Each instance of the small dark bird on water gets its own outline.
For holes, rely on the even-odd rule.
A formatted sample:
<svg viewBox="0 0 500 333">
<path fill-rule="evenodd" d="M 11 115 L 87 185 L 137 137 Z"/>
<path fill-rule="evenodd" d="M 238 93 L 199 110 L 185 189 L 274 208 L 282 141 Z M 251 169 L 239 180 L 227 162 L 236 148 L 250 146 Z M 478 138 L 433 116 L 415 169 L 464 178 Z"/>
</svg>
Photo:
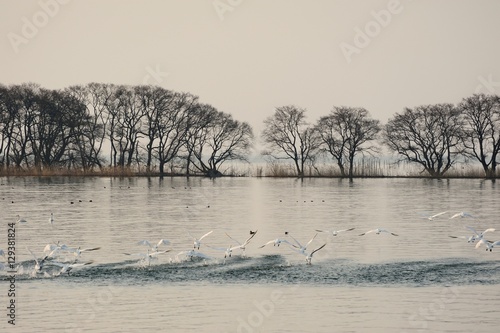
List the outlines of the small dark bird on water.
<svg viewBox="0 0 500 333">
<path fill-rule="evenodd" d="M 256 234 L 256 231 L 254 231 L 250 230 L 250 235 L 252 235 Z"/>
</svg>

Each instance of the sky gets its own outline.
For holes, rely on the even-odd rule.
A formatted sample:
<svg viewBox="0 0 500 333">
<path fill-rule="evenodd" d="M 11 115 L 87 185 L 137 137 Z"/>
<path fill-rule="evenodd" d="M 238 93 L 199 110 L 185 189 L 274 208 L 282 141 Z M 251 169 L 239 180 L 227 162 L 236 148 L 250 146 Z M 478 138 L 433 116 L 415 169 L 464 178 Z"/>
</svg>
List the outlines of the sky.
<svg viewBox="0 0 500 333">
<path fill-rule="evenodd" d="M 274 113 L 276 106 L 293 105 L 306 109 L 307 120 L 312 123 L 336 106 L 365 107 L 372 117 L 384 123 L 406 107 L 437 103 L 457 103 L 476 92 L 500 94 L 500 1 L 494 0 L 196 0 L 51 0 L 29 1 L 0 0 L 0 84 L 35 82 L 46 88 L 57 89 L 94 82 L 134 85 L 153 84 L 176 91 L 190 92 L 219 110 L 232 114 L 235 119 L 250 123 L 258 139 L 263 128 L 263 121 Z"/>
</svg>

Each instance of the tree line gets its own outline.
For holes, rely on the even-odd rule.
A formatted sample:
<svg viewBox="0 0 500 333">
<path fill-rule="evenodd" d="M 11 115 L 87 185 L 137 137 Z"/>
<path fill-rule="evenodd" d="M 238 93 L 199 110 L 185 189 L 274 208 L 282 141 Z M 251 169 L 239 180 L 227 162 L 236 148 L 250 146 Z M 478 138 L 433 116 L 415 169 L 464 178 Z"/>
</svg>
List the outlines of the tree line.
<svg viewBox="0 0 500 333">
<path fill-rule="evenodd" d="M 370 155 L 379 154 L 384 147 L 396 155 L 398 161 L 404 161 L 419 165 L 430 177 L 441 177 L 454 165 L 459 161 L 472 160 L 479 162 L 487 178 L 496 177 L 497 159 L 500 148 L 500 97 L 495 95 L 474 94 L 457 104 L 444 104 L 424 105 L 405 109 L 388 120 L 387 124 L 381 125 L 379 121 L 372 118 L 366 109 L 349 107 L 333 107 L 329 114 L 320 118 L 314 125 L 306 122 L 306 110 L 295 106 L 278 107 L 273 115 L 266 119 L 263 137 L 269 149 L 264 153 L 275 159 L 287 158 L 293 161 L 298 176 L 303 176 L 305 164 L 314 165 L 319 155 L 325 154 L 331 157 L 337 164 L 342 176 L 352 178 L 355 158 L 360 155 Z"/>
<path fill-rule="evenodd" d="M 73 86 L 60 90 L 45 89 L 35 84 L 0 86 L 0 168 L 34 168 L 41 170 L 48 168 L 64 168 L 91 171 L 105 167 L 122 168 L 145 166 L 147 172 L 167 173 L 166 166 L 174 162 L 182 166 L 185 174 L 196 173 L 216 176 L 224 162 L 232 160 L 247 160 L 253 138 L 253 132 L 248 123 L 237 121 L 229 114 L 219 111 L 211 105 L 200 103 L 198 97 L 188 93 L 171 91 L 157 86 L 133 86 L 93 83 Z"/>
<path fill-rule="evenodd" d="M 208 104 L 200 103 L 198 97 L 189 93 L 172 91 L 156 86 L 133 86 L 93 83 L 56 90 L 45 89 L 36 84 L 29 83 L 20 85 L 0 86 L 0 169 L 31 169 L 62 168 L 91 171 L 107 168 L 145 168 L 147 173 L 172 174 L 172 166 L 186 174 L 222 175 L 221 166 L 228 161 L 248 161 L 255 138 L 250 124 L 240 121 Z M 404 161 L 419 165 L 430 177 L 441 177 L 459 161 L 468 159 L 478 161 L 488 178 L 496 177 L 497 157 L 500 147 L 500 97 L 494 95 L 475 94 L 456 104 L 435 104 L 407 108 L 396 114 L 383 125 L 364 108 L 337 106 L 313 124 L 306 121 L 307 110 L 293 105 L 277 107 L 272 115 L 264 120 L 264 129 L 261 136 L 266 148 L 261 154 L 272 160 L 287 160 L 293 164 L 297 176 L 303 177 L 306 165 L 315 168 L 319 160 L 325 156 L 334 162 L 343 177 L 354 177 L 354 161 L 361 156 L 382 154 L 382 149 L 386 148 L 396 156 L 398 161 Z"/>
</svg>

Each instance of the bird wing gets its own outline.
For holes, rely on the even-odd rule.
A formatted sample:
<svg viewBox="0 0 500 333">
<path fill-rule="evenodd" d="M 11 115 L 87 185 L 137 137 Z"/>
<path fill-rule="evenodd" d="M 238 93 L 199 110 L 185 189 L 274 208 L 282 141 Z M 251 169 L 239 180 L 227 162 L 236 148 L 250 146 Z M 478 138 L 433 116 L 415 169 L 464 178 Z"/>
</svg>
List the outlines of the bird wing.
<svg viewBox="0 0 500 333">
<path fill-rule="evenodd" d="M 312 257 L 314 253 L 320 250 L 326 246 L 326 243 L 324 244 L 318 248 L 312 251 L 310 255 Z"/>
<path fill-rule="evenodd" d="M 366 232 L 359 235 L 360 236 L 366 235 L 367 234 L 372 233 L 377 231 L 375 228 L 374 230 L 370 230 Z"/>
<path fill-rule="evenodd" d="M 437 217 L 444 214 L 448 213 L 448 211 L 443 211 L 445 212 L 441 212 L 431 216 L 432 218 Z"/>
<path fill-rule="evenodd" d="M 475 247 L 476 249 L 480 247 L 484 242 L 485 246 L 487 244 L 485 240 L 483 239 L 481 239 L 476 245 Z"/>
<path fill-rule="evenodd" d="M 348 228 L 350 229 L 339 230 L 336 232 L 342 232 L 351 231 L 355 229 L 356 228 Z"/>
<path fill-rule="evenodd" d="M 95 248 L 91 248 L 81 249 L 80 252 L 86 252 L 98 250 L 102 247 L 97 247 Z"/>
<path fill-rule="evenodd" d="M 271 240 L 269 241 L 263 245 L 258 248 L 262 248 L 269 244 L 276 242 L 274 241 L 276 240 Z"/>
<path fill-rule="evenodd" d="M 250 241 L 256 234 L 258 230 L 256 230 L 250 237 L 246 239 L 242 246 L 246 246 Z"/>
<path fill-rule="evenodd" d="M 457 213 L 450 217 L 449 219 L 453 219 L 457 217 L 459 217 L 464 213 L 461 212 L 459 213 Z"/>
<path fill-rule="evenodd" d="M 466 237 L 464 236 L 448 236 L 451 238 L 457 238 L 466 239 Z"/>
<path fill-rule="evenodd" d="M 228 237 L 232 240 L 239 244 L 241 246 L 242 244 L 237 240 L 231 237 L 229 234 L 225 233 L 227 237 Z M 249 238 L 251 239 L 253 236 L 253 235 Z"/>
<path fill-rule="evenodd" d="M 30 253 L 33 257 L 37 265 L 38 264 L 39 264 L 38 258 L 36 257 L 32 251 L 28 248 L 26 248 Z"/>
<path fill-rule="evenodd" d="M 317 229 L 315 229 L 315 231 L 320 232 L 330 233 L 332 231 L 327 230 Z"/>
<path fill-rule="evenodd" d="M 165 250 L 163 251 L 158 251 L 152 252 L 148 254 L 150 257 L 154 257 L 160 255 L 158 254 L 162 254 L 170 251 L 172 250 Z"/>
<path fill-rule="evenodd" d="M 213 232 L 213 230 L 205 234 L 201 237 L 199 238 L 199 242 L 200 241 L 204 238 L 209 235 Z"/>
<path fill-rule="evenodd" d="M 160 239 L 156 246 L 159 246 L 163 244 L 166 245 L 170 245 L 170 241 L 169 241 L 166 239 Z"/>
<path fill-rule="evenodd" d="M 465 228 L 470 230 L 471 231 L 477 236 L 479 236 L 479 235 L 475 229 L 473 227 L 469 226 L 465 226 Z"/>
<path fill-rule="evenodd" d="M 491 244 L 493 246 L 495 246 L 500 245 L 500 240 L 498 241 L 496 241 Z"/>
<path fill-rule="evenodd" d="M 303 247 L 298 240 L 293 237 L 292 235 L 288 234 L 288 236 L 289 236 L 295 241 L 299 248 L 303 248 Z M 284 239 L 283 241 L 285 241 Z"/>
<path fill-rule="evenodd" d="M 316 237 L 318 234 L 316 233 L 309 241 L 305 246 L 306 249 Z"/>
<path fill-rule="evenodd" d="M 149 241 L 145 240 L 140 240 L 142 241 L 138 241 L 137 244 L 138 245 L 145 245 L 149 247 L 152 247 L 151 243 Z"/>
<path fill-rule="evenodd" d="M 496 230 L 493 228 L 489 228 L 485 230 L 482 234 L 484 234 L 488 232 L 493 232 Z"/>
</svg>

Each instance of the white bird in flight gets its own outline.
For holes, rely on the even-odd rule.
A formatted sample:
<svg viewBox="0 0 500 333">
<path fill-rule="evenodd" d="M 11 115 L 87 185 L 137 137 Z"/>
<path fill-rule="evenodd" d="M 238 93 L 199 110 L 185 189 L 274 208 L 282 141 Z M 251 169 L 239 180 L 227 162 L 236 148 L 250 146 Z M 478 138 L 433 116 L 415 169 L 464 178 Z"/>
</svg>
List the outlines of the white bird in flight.
<svg viewBox="0 0 500 333">
<path fill-rule="evenodd" d="M 140 240 L 142 241 L 137 242 L 137 245 L 145 245 L 149 247 L 153 252 L 156 251 L 158 251 L 159 246 L 162 245 L 170 245 L 170 241 L 169 241 L 165 239 L 160 239 L 156 245 L 152 245 L 149 241 L 145 240 Z"/>
<path fill-rule="evenodd" d="M 38 259 L 32 251 L 28 248 L 26 248 L 30 253 L 33 257 L 35 261 L 35 265 L 33 273 L 33 275 L 37 275 L 35 274 L 41 272 L 42 268 L 44 267 L 44 263 L 48 256 L 43 257 L 40 261 Z"/>
<path fill-rule="evenodd" d="M 229 234 L 225 233 L 227 237 L 234 241 L 239 245 L 232 248 L 235 250 L 236 249 L 241 249 L 243 252 L 244 255 L 246 247 L 250 241 L 256 234 L 258 230 L 255 231 L 251 231 L 250 234 L 251 236 L 246 239 L 243 243 L 241 243 L 237 240 L 231 237 Z"/>
<path fill-rule="evenodd" d="M 294 247 L 296 247 L 296 246 L 285 239 L 280 238 L 276 238 L 276 239 L 271 240 L 266 243 L 263 245 L 258 247 L 258 248 L 262 248 L 266 246 L 266 245 L 273 244 L 273 246 L 277 246 L 279 247 L 281 243 L 286 243 Z"/>
<path fill-rule="evenodd" d="M 311 265 L 312 258 L 314 254 L 315 253 L 320 250 L 326 246 L 326 243 L 321 246 L 315 249 L 309 253 L 305 252 L 306 251 L 294 250 L 301 254 L 305 256 L 306 257 L 305 260 L 307 265 Z"/>
<path fill-rule="evenodd" d="M 444 214 L 448 213 L 448 211 L 443 211 L 445 212 L 441 212 L 430 216 L 425 216 L 421 218 L 426 219 L 427 219 L 431 221 L 435 219 L 433 218 L 435 218 Z"/>
<path fill-rule="evenodd" d="M 472 218 L 474 217 L 470 214 L 466 212 L 460 212 L 458 213 L 457 213 L 450 217 L 449 219 L 453 219 L 458 217 L 463 218 Z"/>
<path fill-rule="evenodd" d="M 469 236 L 469 242 L 475 243 L 474 242 L 477 240 L 482 240 L 484 236 L 484 234 L 489 232 L 493 232 L 496 230 L 493 228 L 489 228 L 479 234 L 473 227 L 469 226 L 465 226 L 465 228 L 466 228 L 474 233 L 470 238 Z"/>
<path fill-rule="evenodd" d="M 291 235 L 287 233 L 295 242 L 298 245 L 293 247 L 298 248 L 293 250 L 300 252 L 298 253 L 306 254 L 307 247 L 309 246 L 316 237 L 317 235 L 317 233 L 310 239 L 307 244 L 303 246 L 300 242 Z"/>
<path fill-rule="evenodd" d="M 88 261 L 90 262 L 80 263 L 66 263 L 52 262 L 49 264 L 56 266 L 61 267 L 61 270 L 57 273 L 52 276 L 58 276 L 67 272 L 69 276 L 69 273 L 75 268 L 77 268 L 85 266 L 93 263 L 93 261 Z"/>
<path fill-rule="evenodd" d="M 355 229 L 356 228 L 348 228 L 350 229 L 338 230 L 326 230 L 316 229 L 317 232 L 320 232 L 332 234 L 332 236 L 336 236 L 340 233 L 342 232 L 351 231 Z"/>
<path fill-rule="evenodd" d="M 376 228 L 378 229 L 374 229 L 361 234 L 358 236 L 362 236 L 367 234 L 374 233 L 378 235 L 381 233 L 388 233 L 394 236 L 399 236 L 399 235 L 389 231 L 385 229 L 384 229 Z"/>
<path fill-rule="evenodd" d="M 193 239 L 193 243 L 194 247 L 193 248 L 199 249 L 201 245 L 201 240 L 212 233 L 213 231 L 213 230 L 205 234 L 199 238 L 194 237 L 190 234 L 189 234 L 192 239 Z"/>
<path fill-rule="evenodd" d="M 476 249 L 480 247 L 483 243 L 486 247 L 486 251 L 488 251 L 492 252 L 493 248 L 498 245 L 500 245 L 500 241 L 491 242 L 483 239 L 481 239 L 476 245 L 475 247 Z"/>
<path fill-rule="evenodd" d="M 76 248 L 68 248 L 67 251 L 74 254 L 77 257 L 81 256 L 82 253 L 85 252 L 95 251 L 100 249 L 100 247 L 90 248 L 81 249 L 80 247 Z"/>
<path fill-rule="evenodd" d="M 23 224 L 27 223 L 27 220 L 24 218 L 20 217 L 20 215 L 17 215 L 17 219 L 16 223 Z"/>
</svg>

